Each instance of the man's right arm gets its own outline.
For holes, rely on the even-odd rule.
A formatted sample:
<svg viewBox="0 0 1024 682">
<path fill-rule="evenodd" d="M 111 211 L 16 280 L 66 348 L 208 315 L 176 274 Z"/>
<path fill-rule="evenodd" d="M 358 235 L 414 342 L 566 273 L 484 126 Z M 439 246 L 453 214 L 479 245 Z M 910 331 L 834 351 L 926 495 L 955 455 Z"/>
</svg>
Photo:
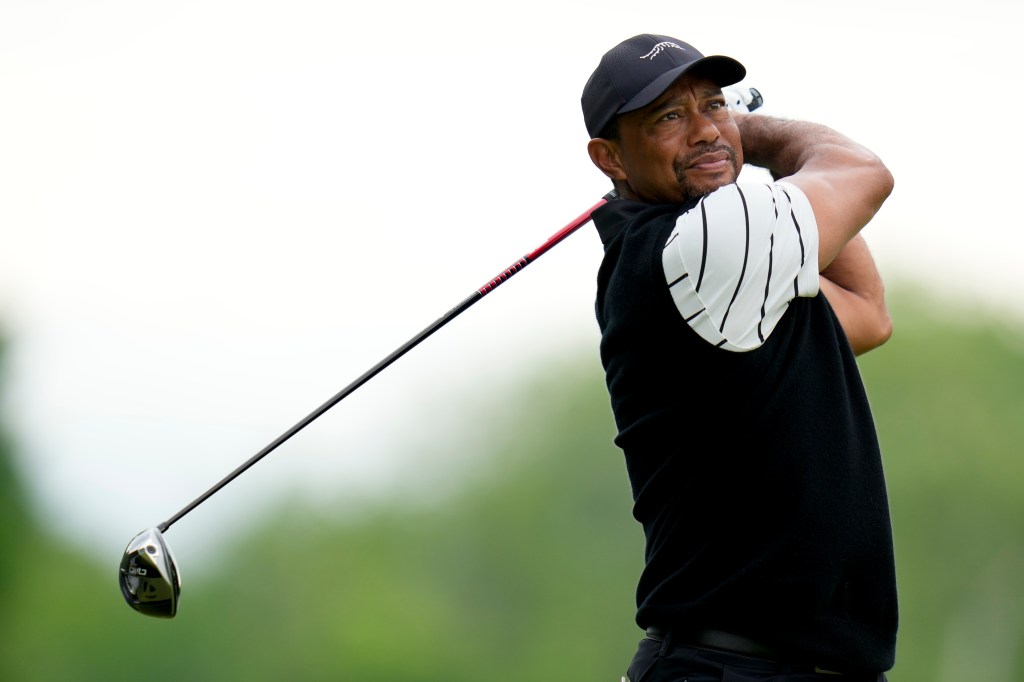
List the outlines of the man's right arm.
<svg viewBox="0 0 1024 682">
<path fill-rule="evenodd" d="M 780 119 L 759 115 L 734 114 L 741 136 L 745 162 L 768 169 L 775 178 L 785 180 L 800 188 L 808 198 L 816 219 L 819 235 L 818 262 L 820 271 L 826 269 L 844 247 L 870 221 L 893 189 L 893 177 L 879 158 L 867 149 L 833 130 L 818 124 Z"/>
<path fill-rule="evenodd" d="M 872 218 L 893 189 L 893 178 L 881 161 L 867 149 L 825 126 L 756 115 L 734 115 L 741 132 L 745 162 L 768 169 L 776 179 L 784 179 L 801 189 L 809 201 L 818 226 L 818 267 L 821 274 L 821 290 L 833 308 L 854 351 L 859 354 L 883 344 L 892 334 L 892 323 L 885 303 L 882 283 L 860 231 Z"/>
</svg>

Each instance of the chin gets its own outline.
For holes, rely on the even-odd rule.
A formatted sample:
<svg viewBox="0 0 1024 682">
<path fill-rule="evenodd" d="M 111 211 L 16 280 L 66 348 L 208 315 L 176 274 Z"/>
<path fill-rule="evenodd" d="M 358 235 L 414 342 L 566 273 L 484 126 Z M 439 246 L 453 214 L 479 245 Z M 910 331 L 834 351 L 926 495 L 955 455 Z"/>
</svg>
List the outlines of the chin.
<svg viewBox="0 0 1024 682">
<path fill-rule="evenodd" d="M 731 179 L 697 184 L 698 183 L 685 183 L 681 188 L 684 202 L 690 199 L 704 197 L 723 187 L 736 183 L 736 178 L 734 175 Z"/>
</svg>

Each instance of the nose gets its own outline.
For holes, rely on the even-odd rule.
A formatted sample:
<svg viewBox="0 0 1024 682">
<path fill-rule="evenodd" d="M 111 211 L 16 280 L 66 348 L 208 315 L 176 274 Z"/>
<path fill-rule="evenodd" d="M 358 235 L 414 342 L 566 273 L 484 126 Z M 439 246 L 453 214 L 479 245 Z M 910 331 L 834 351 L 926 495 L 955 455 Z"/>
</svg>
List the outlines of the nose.
<svg viewBox="0 0 1024 682">
<path fill-rule="evenodd" d="M 690 146 L 697 146 L 701 144 L 709 144 L 713 143 L 719 139 L 720 135 L 718 128 L 712 120 L 702 115 L 691 118 L 692 123 L 688 132 L 688 137 L 687 141 Z"/>
</svg>

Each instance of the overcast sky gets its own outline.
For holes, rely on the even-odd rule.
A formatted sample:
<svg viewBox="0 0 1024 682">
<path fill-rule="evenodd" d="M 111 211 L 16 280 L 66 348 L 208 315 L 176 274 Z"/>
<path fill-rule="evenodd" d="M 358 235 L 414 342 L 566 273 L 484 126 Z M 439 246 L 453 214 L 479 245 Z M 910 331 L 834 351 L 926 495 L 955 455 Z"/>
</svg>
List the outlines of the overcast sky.
<svg viewBox="0 0 1024 682">
<path fill-rule="evenodd" d="M 1022 144 L 1016 123 L 1024 104 L 1018 74 L 1021 9 L 1009 2 L 732 2 L 726 3 L 521 1 L 500 6 L 476 2 L 319 2 L 3 0 L 0 17 L 0 324 L 10 340 L 2 418 L 18 442 L 21 467 L 42 509 L 74 539 L 115 560 L 134 532 L 164 520 L 356 376 L 595 202 L 609 187 L 586 157 L 579 91 L 605 50 L 637 32 L 664 33 L 746 63 L 749 84 L 765 94 L 765 113 L 827 123 L 877 151 L 896 176 L 896 191 L 865 233 L 889 282 L 912 281 L 956 302 L 955 315 L 1024 315 L 1024 235 L 1015 197 Z M 503 388 L 548 353 L 582 348 L 597 363 L 592 301 L 600 243 L 588 227 L 543 258 L 335 410 L 185 521 L 171 544 L 206 541 L 240 528 L 284 495 L 354 504 L 370 490 L 394 490 L 409 462 L 453 435 L 474 431 L 463 405 L 496 405 Z"/>
</svg>

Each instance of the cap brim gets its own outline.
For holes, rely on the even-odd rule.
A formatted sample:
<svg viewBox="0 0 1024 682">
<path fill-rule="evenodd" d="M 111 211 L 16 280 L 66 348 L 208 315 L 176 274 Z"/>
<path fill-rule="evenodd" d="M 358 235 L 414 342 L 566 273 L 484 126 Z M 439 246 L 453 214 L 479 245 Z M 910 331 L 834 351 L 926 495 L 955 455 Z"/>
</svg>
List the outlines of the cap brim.
<svg viewBox="0 0 1024 682">
<path fill-rule="evenodd" d="M 745 67 L 738 61 L 730 57 L 717 55 L 700 58 L 695 61 L 666 72 L 650 83 L 639 92 L 618 110 L 615 114 L 621 114 L 640 109 L 654 101 L 677 80 L 687 73 L 697 72 L 709 78 L 720 87 L 731 85 L 741 81 L 746 75 Z"/>
</svg>

